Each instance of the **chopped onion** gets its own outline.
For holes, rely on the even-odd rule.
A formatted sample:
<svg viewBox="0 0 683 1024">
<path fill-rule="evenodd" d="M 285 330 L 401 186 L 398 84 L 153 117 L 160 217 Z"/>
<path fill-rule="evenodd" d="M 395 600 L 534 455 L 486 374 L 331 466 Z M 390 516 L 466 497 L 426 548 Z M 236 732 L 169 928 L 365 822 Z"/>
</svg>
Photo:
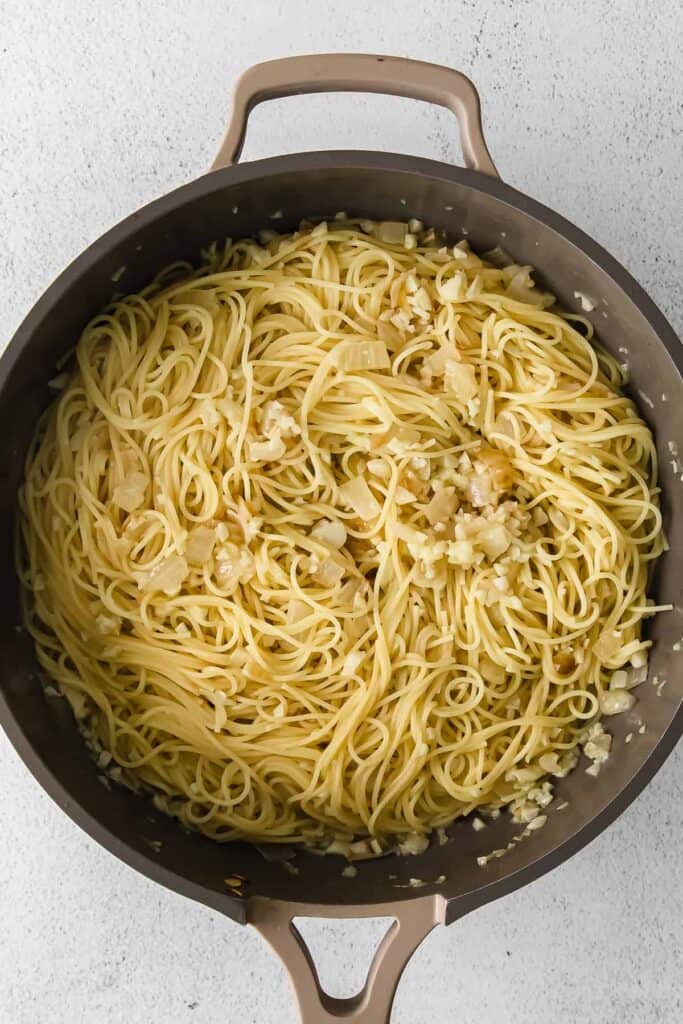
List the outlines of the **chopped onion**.
<svg viewBox="0 0 683 1024">
<path fill-rule="evenodd" d="M 477 395 L 478 389 L 474 367 L 470 364 L 459 362 L 453 358 L 448 358 L 445 363 L 445 370 L 444 391 L 451 393 L 462 402 L 466 402 L 473 398 Z"/>
<path fill-rule="evenodd" d="M 187 574 L 188 568 L 187 562 L 182 556 L 172 555 L 165 559 L 148 574 L 139 585 L 140 589 L 147 592 L 162 591 L 170 596 L 176 594 Z"/>
<path fill-rule="evenodd" d="M 127 474 L 124 479 L 114 490 L 112 496 L 113 503 L 127 512 L 132 512 L 144 503 L 147 484 L 147 477 L 139 471 L 134 471 Z"/>
<path fill-rule="evenodd" d="M 244 414 L 244 408 L 236 401 L 230 398 L 226 397 L 219 400 L 215 403 L 216 408 L 224 415 L 230 426 L 236 429 L 241 425 Z"/>
<path fill-rule="evenodd" d="M 380 319 L 377 323 L 377 335 L 379 340 L 383 343 L 389 351 L 395 351 L 402 347 L 403 340 L 397 328 L 391 323 L 385 320 Z"/>
<path fill-rule="evenodd" d="M 405 236 L 408 231 L 408 226 L 405 222 L 391 221 L 375 222 L 369 232 L 378 240 L 392 244 L 402 244 Z"/>
<path fill-rule="evenodd" d="M 547 752 L 539 757 L 539 767 L 545 772 L 552 774 L 558 774 L 561 770 L 561 765 L 560 765 L 557 752 Z"/>
<path fill-rule="evenodd" d="M 253 556 L 248 549 L 228 542 L 218 550 L 215 563 L 217 577 L 222 586 L 230 585 L 248 581 L 255 573 L 255 564 Z"/>
<path fill-rule="evenodd" d="M 376 458 L 377 459 L 372 459 L 367 462 L 367 470 L 374 476 L 386 480 L 391 476 L 391 467 L 384 459 Z"/>
<path fill-rule="evenodd" d="M 431 525 L 446 522 L 453 516 L 459 505 L 459 500 L 456 495 L 454 487 L 444 487 L 437 490 L 424 511 L 425 516 Z"/>
<path fill-rule="evenodd" d="M 320 564 L 311 574 L 313 580 L 322 586 L 326 587 L 335 586 L 344 575 L 344 567 L 330 558 L 323 560 Z"/>
<path fill-rule="evenodd" d="M 272 436 L 276 431 L 284 438 L 292 438 L 301 434 L 301 429 L 293 416 L 289 414 L 281 402 L 274 400 L 266 403 L 263 410 L 262 425 L 265 435 Z"/>
<path fill-rule="evenodd" d="M 67 372 L 63 372 L 48 381 L 48 387 L 53 390 L 58 391 L 63 390 L 67 385 L 69 381 L 69 375 Z"/>
<path fill-rule="evenodd" d="M 492 432 L 500 434 L 507 438 L 514 440 L 515 438 L 514 419 L 510 413 L 504 410 L 497 418 L 493 425 L 493 430 Z"/>
<path fill-rule="evenodd" d="M 420 432 L 418 429 L 409 427 L 393 427 L 386 444 L 387 449 L 393 454 L 400 457 L 404 456 L 413 450 L 415 445 L 420 441 Z"/>
<path fill-rule="evenodd" d="M 420 370 L 420 376 L 423 382 L 430 385 L 433 377 L 443 377 L 446 369 L 446 363 L 448 359 L 458 361 L 458 354 L 456 350 L 449 351 L 446 347 L 441 346 L 429 355 L 424 361 Z"/>
<path fill-rule="evenodd" d="M 602 661 L 608 661 L 614 659 L 616 655 L 620 652 L 623 642 L 621 636 L 614 636 L 612 631 L 607 631 L 602 633 L 593 646 L 593 653 Z"/>
<path fill-rule="evenodd" d="M 533 268 L 529 266 L 520 267 L 514 264 L 503 269 L 503 276 L 508 281 L 506 291 L 510 298 L 544 308 L 554 304 L 555 298 L 552 294 L 540 292 L 536 287 L 531 275 Z"/>
<path fill-rule="evenodd" d="M 216 537 L 214 528 L 203 526 L 198 526 L 191 533 L 187 541 L 185 553 L 188 560 L 191 564 L 200 565 L 208 561 L 212 554 Z"/>
<path fill-rule="evenodd" d="M 352 509 L 363 521 L 368 521 L 380 515 L 381 508 L 377 500 L 372 493 L 364 477 L 358 476 L 351 479 L 339 488 L 339 498 L 342 503 Z"/>
<path fill-rule="evenodd" d="M 449 563 L 466 567 L 475 564 L 477 558 L 474 546 L 470 541 L 464 540 L 457 540 L 459 541 L 449 542 L 447 548 L 447 557 Z"/>
<path fill-rule="evenodd" d="M 95 623 L 96 629 L 99 634 L 104 636 L 109 635 L 118 635 L 121 630 L 121 619 L 116 616 L 110 616 L 101 614 L 96 617 Z"/>
<path fill-rule="evenodd" d="M 397 844 L 397 848 L 402 855 L 418 855 L 425 851 L 429 845 L 429 840 L 427 836 L 415 833 L 412 833 L 400 838 Z"/>
<path fill-rule="evenodd" d="M 266 441 L 252 441 L 249 445 L 249 456 L 252 461 L 264 461 L 272 462 L 282 457 L 286 451 L 286 447 L 282 439 L 279 431 L 275 430 Z"/>
<path fill-rule="evenodd" d="M 477 468 L 483 467 L 491 474 L 494 486 L 499 490 L 506 490 L 512 485 L 514 478 L 511 464 L 507 456 L 502 452 L 496 449 L 488 447 L 483 447 L 477 452 L 475 464 Z"/>
<path fill-rule="evenodd" d="M 466 489 L 467 495 L 472 505 L 479 508 L 494 503 L 497 499 L 498 493 L 493 488 L 491 476 L 487 473 L 477 473 L 468 479 Z"/>
<path fill-rule="evenodd" d="M 462 301 L 465 297 L 467 286 L 467 278 L 463 271 L 458 271 L 449 279 L 442 281 L 438 288 L 438 292 L 439 298 L 443 301 Z"/>
<path fill-rule="evenodd" d="M 200 417 L 204 425 L 210 427 L 216 427 L 220 422 L 220 414 L 215 402 L 210 399 L 205 399 L 199 406 Z"/>
<path fill-rule="evenodd" d="M 507 529 L 503 524 L 497 523 L 491 523 L 477 534 L 476 541 L 477 545 L 482 548 L 487 556 L 492 560 L 496 559 L 507 550 L 511 542 L 511 536 Z"/>
<path fill-rule="evenodd" d="M 287 616 L 286 618 L 287 624 L 294 624 L 306 618 L 311 613 L 311 609 L 304 601 L 295 598 L 289 602 L 287 609 Z"/>
<path fill-rule="evenodd" d="M 498 267 L 505 267 L 511 265 L 514 261 L 508 252 L 504 248 L 497 246 L 492 249 L 482 254 L 484 259 Z"/>
<path fill-rule="evenodd" d="M 603 693 L 600 698 L 600 708 L 603 714 L 609 716 L 622 713 L 632 708 L 635 703 L 635 696 L 626 689 L 620 688 Z"/>
<path fill-rule="evenodd" d="M 330 546 L 335 549 L 340 549 L 345 544 L 347 537 L 347 532 L 342 522 L 325 519 L 321 519 L 311 531 L 311 536 Z"/>
<path fill-rule="evenodd" d="M 410 504 L 415 501 L 415 495 L 408 489 L 399 485 L 396 489 L 394 496 L 395 503 L 400 506 Z"/>
<path fill-rule="evenodd" d="M 340 342 L 334 350 L 333 361 L 338 368 L 344 371 L 385 369 L 389 368 L 391 364 L 387 348 L 383 341 L 374 341 L 360 340 Z"/>
<path fill-rule="evenodd" d="M 423 545 L 427 543 L 428 539 L 427 534 L 407 524 L 397 521 L 393 526 L 391 531 L 393 536 L 407 543 L 415 545 Z"/>
</svg>

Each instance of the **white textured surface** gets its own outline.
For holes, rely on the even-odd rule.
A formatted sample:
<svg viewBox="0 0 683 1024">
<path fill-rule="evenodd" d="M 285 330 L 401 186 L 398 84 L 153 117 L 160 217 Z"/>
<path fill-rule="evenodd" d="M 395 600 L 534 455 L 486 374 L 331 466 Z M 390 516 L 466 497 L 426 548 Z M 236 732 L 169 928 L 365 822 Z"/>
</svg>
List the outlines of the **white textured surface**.
<svg viewBox="0 0 683 1024">
<path fill-rule="evenodd" d="M 457 66 L 472 75 L 481 90 L 489 144 L 503 178 L 557 209 L 591 233 L 631 269 L 680 332 L 683 322 L 681 243 L 683 71 L 680 60 L 681 11 L 675 0 L 651 3 L 584 0 L 560 5 L 539 0 L 406 2 L 380 3 L 273 2 L 53 0 L 49 5 L 0 0 L 0 337 L 6 338 L 58 270 L 114 221 L 205 168 L 222 130 L 230 84 L 242 68 L 261 59 L 298 52 L 355 49 L 408 55 Z M 256 935 L 143 879 L 96 846 L 51 804 L 0 734 L 0 1020 L 5 1024 L 198 1024 L 288 1024 L 296 1018 L 281 968 Z M 520 1024 L 540 1019 L 558 1024 L 672 1024 L 683 1019 L 683 876 L 681 811 L 683 759 L 679 750 L 632 808 L 588 849 L 537 883 L 428 938 L 413 960 L 400 986 L 392 1021 L 407 1024 L 437 1021 Z M 452 161 L 458 155 L 450 116 L 403 100 L 335 96 L 283 101 L 258 110 L 252 119 L 244 158 L 308 148 L 358 147 L 410 151 Z M 358 981 L 378 929 L 362 921 L 345 926 L 343 945 L 332 925 L 311 925 L 324 979 L 336 973 Z"/>
</svg>

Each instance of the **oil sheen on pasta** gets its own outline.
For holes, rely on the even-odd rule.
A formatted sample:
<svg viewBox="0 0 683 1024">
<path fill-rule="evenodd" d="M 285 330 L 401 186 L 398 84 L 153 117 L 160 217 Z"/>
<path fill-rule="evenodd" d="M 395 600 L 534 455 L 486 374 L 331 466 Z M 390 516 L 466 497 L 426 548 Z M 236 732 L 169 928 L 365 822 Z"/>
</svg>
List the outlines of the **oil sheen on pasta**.
<svg viewBox="0 0 683 1024">
<path fill-rule="evenodd" d="M 240 837 L 342 848 L 355 837 L 371 838 L 373 850 L 446 824 L 478 807 L 507 805 L 540 777 L 567 774 L 585 726 L 598 718 L 616 670 L 643 665 L 648 644 L 640 639 L 649 566 L 663 548 L 653 440 L 632 402 L 621 393 L 622 372 L 614 359 L 591 342 L 589 322 L 549 310 L 554 298 L 535 289 L 529 268 L 506 264 L 501 252 L 479 259 L 464 242 L 449 248 L 422 227 L 339 219 L 284 235 L 267 234 L 206 252 L 203 267 L 171 266 L 146 290 L 118 301 L 87 325 L 35 435 L 20 499 L 19 565 L 25 586 L 26 618 L 42 668 L 71 703 L 88 743 L 131 784 L 155 792 L 158 806 L 219 841 Z"/>
</svg>

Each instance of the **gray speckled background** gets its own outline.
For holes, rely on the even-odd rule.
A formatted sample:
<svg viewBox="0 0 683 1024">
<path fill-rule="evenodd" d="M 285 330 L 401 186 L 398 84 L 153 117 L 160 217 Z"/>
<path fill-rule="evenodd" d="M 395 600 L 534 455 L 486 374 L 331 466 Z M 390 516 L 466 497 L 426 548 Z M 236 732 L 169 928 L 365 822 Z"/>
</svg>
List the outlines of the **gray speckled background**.
<svg viewBox="0 0 683 1024">
<path fill-rule="evenodd" d="M 627 265 L 679 330 L 683 326 L 681 137 L 683 125 L 682 15 L 677 0 L 574 0 L 563 5 L 533 0 L 394 1 L 381 16 L 378 3 L 276 2 L 53 0 L 50 5 L 0 0 L 0 338 L 6 338 L 52 278 L 84 246 L 126 213 L 206 169 L 223 128 L 230 84 L 242 68 L 261 59 L 298 52 L 341 49 L 398 53 L 458 66 L 472 75 L 481 91 L 489 144 L 503 178 L 576 221 Z M 51 804 L 0 734 L 0 1021 L 4 1024 L 233 1024 L 287 1024 L 296 1020 L 286 978 L 257 935 L 146 881 L 96 846 Z M 392 1020 L 401 1024 L 524 1024 L 539 1020 L 560 1024 L 675 1024 L 683 1018 L 683 828 L 683 760 L 680 749 L 621 821 L 570 862 L 529 887 L 428 938 L 409 965 L 400 986 Z M 283 101 L 258 109 L 251 121 L 244 158 L 308 148 L 373 147 L 457 160 L 456 133 L 449 114 L 401 100 L 336 95 Z M 307 929 L 330 991 L 345 995 L 360 984 L 371 948 L 382 930 L 371 922 L 313 923 Z"/>
</svg>

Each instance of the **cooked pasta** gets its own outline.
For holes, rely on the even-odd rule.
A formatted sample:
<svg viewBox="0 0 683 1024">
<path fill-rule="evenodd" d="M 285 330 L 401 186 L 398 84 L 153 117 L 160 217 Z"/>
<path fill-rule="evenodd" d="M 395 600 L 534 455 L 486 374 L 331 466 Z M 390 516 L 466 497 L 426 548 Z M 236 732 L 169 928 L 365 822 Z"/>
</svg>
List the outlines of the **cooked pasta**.
<svg viewBox="0 0 683 1024">
<path fill-rule="evenodd" d="M 587 726 L 634 701 L 629 687 L 643 678 L 648 644 L 640 634 L 642 619 L 656 610 L 645 596 L 649 566 L 663 549 L 655 451 L 650 431 L 622 390 L 623 369 L 593 341 L 587 319 L 560 313 L 524 268 L 497 251 L 481 259 L 463 242 L 449 247 L 420 225 L 338 219 L 280 236 L 270 232 L 208 251 L 200 269 L 175 264 L 140 293 L 120 299 L 89 323 L 53 386 L 60 390 L 38 425 L 21 493 L 18 561 L 25 588 L 26 619 L 43 671 L 70 702 L 90 746 L 125 782 L 153 793 L 158 807 L 216 839 L 250 838 L 372 853 L 473 811 L 523 801 L 533 785 L 571 770 Z"/>
</svg>

